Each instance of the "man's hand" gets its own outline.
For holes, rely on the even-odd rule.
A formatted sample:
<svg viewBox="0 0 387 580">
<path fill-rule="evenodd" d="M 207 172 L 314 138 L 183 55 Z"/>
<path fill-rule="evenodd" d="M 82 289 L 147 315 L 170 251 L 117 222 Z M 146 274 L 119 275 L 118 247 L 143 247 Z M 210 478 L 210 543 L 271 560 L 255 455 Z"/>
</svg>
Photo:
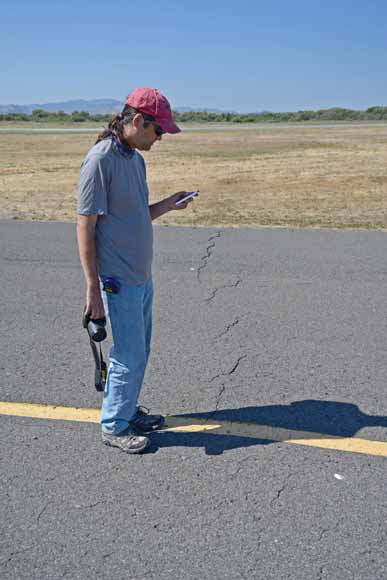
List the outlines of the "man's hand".
<svg viewBox="0 0 387 580">
<path fill-rule="evenodd" d="M 164 200 L 168 209 L 167 211 L 185 209 L 188 205 L 188 204 L 192 202 L 194 198 L 191 198 L 184 202 L 176 206 L 176 202 L 188 195 L 191 192 L 185 191 L 181 191 L 172 195 Z"/>
<path fill-rule="evenodd" d="M 105 316 L 104 304 L 101 296 L 101 292 L 99 286 L 87 288 L 86 299 L 86 306 L 85 313 L 89 315 L 92 320 L 96 320 L 101 319 Z"/>
<path fill-rule="evenodd" d="M 177 210 L 184 209 L 192 202 L 192 198 L 176 206 L 176 202 L 188 195 L 191 192 L 184 191 L 180 191 L 166 198 L 159 202 L 153 204 L 149 206 L 151 218 L 153 220 L 172 210 Z"/>
</svg>

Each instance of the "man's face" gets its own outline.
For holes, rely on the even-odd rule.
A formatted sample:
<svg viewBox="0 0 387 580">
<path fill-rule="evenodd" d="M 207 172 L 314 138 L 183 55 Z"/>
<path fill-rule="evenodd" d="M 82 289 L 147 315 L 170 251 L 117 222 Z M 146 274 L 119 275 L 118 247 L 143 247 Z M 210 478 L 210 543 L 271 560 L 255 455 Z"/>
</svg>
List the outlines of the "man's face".
<svg viewBox="0 0 387 580">
<path fill-rule="evenodd" d="M 143 128 L 141 136 L 142 146 L 137 148 L 144 150 L 150 150 L 153 145 L 156 141 L 161 140 L 161 136 L 158 136 L 155 129 L 155 125 L 152 123 L 148 123 Z"/>
<path fill-rule="evenodd" d="M 161 140 L 160 129 L 156 122 L 145 122 L 142 115 L 138 114 L 134 118 L 131 124 L 124 127 L 123 136 L 130 147 L 145 151 L 149 151 L 156 141 Z"/>
</svg>

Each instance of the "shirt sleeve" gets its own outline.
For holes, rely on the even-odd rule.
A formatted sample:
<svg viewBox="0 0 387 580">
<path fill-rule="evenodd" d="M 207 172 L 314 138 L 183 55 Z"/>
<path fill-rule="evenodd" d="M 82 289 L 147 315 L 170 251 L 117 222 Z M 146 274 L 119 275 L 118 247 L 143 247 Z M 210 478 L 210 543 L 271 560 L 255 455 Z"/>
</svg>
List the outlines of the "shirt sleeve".
<svg viewBox="0 0 387 580">
<path fill-rule="evenodd" d="M 81 167 L 78 185 L 78 194 L 77 213 L 84 215 L 92 215 L 96 214 L 101 215 L 108 213 L 108 201 L 109 177 L 109 172 L 104 158 L 95 155 L 86 157 Z"/>
</svg>

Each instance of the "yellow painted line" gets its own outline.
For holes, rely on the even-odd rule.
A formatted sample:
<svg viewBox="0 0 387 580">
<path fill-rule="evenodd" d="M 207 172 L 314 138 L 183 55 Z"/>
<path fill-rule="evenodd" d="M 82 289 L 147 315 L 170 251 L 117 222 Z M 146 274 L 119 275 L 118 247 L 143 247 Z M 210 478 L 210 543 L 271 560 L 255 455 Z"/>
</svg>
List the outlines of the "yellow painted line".
<svg viewBox="0 0 387 580">
<path fill-rule="evenodd" d="M 227 435 L 281 442 L 298 445 L 309 446 L 340 451 L 387 457 L 387 442 L 371 440 L 353 437 L 338 437 L 305 431 L 293 430 L 251 423 L 224 421 L 212 421 L 200 418 L 172 416 L 168 416 L 162 432 L 191 433 L 209 432 L 218 435 Z M 4 415 L 44 419 L 98 423 L 100 418 L 100 410 L 96 409 L 46 405 L 30 403 L 6 402 L 0 402 L 0 415 Z"/>
<path fill-rule="evenodd" d="M 387 457 L 387 442 L 370 440 L 352 437 L 342 437 L 304 431 L 286 429 L 273 427 L 268 425 L 259 425 L 254 423 L 230 422 L 226 421 L 208 422 L 204 419 L 191 418 L 185 417 L 168 417 L 166 431 L 179 432 L 188 432 L 192 431 L 197 432 L 206 430 L 210 430 L 216 434 L 223 435 L 229 435 L 281 442 L 292 444 L 316 447 L 335 450 L 373 455 Z"/>
<path fill-rule="evenodd" d="M 5 415 L 43 419 L 49 419 L 71 421 L 99 423 L 100 411 L 96 409 L 79 408 L 75 408 L 63 406 L 56 406 L 31 403 L 0 402 L 0 414 Z"/>
</svg>

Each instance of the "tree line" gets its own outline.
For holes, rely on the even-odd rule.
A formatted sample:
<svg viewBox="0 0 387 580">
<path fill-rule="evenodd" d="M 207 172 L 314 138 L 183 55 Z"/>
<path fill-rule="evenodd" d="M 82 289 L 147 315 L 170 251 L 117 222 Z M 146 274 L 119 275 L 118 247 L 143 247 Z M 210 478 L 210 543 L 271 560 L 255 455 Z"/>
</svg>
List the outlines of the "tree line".
<svg viewBox="0 0 387 580">
<path fill-rule="evenodd" d="M 0 114 L 0 121 L 15 121 L 32 122 L 64 123 L 73 122 L 79 123 L 88 122 L 109 122 L 113 115 L 97 114 L 91 114 L 85 111 L 75 111 L 71 113 L 65 113 L 64 111 L 52 112 L 41 109 L 35 109 L 30 115 L 23 113 L 8 113 Z"/>
<path fill-rule="evenodd" d="M 176 120 L 182 122 L 222 122 L 243 123 L 266 122 L 290 122 L 313 121 L 354 121 L 377 120 L 387 120 L 387 107 L 375 106 L 363 111 L 341 108 L 335 108 L 316 110 L 309 110 L 294 112 L 280 112 L 276 113 L 267 111 L 261 113 L 243 114 L 202 112 L 195 112 L 175 113 Z"/>
<path fill-rule="evenodd" d="M 212 122 L 230 123 L 281 122 L 326 121 L 368 121 L 387 120 L 387 107 L 381 106 L 373 106 L 364 111 L 341 108 L 333 108 L 317 110 L 309 110 L 294 112 L 280 112 L 276 113 L 268 111 L 260 113 L 243 114 L 227 113 L 218 113 L 203 111 L 183 112 L 185 113 L 174 112 L 175 120 L 180 123 L 189 122 L 205 123 Z M 30 115 L 21 113 L 8 113 L 0 114 L 0 121 L 34 122 L 63 123 L 82 123 L 89 122 L 108 123 L 113 115 L 101 114 L 94 114 L 84 111 L 75 111 L 71 113 L 46 111 L 42 109 L 36 109 Z"/>
</svg>

